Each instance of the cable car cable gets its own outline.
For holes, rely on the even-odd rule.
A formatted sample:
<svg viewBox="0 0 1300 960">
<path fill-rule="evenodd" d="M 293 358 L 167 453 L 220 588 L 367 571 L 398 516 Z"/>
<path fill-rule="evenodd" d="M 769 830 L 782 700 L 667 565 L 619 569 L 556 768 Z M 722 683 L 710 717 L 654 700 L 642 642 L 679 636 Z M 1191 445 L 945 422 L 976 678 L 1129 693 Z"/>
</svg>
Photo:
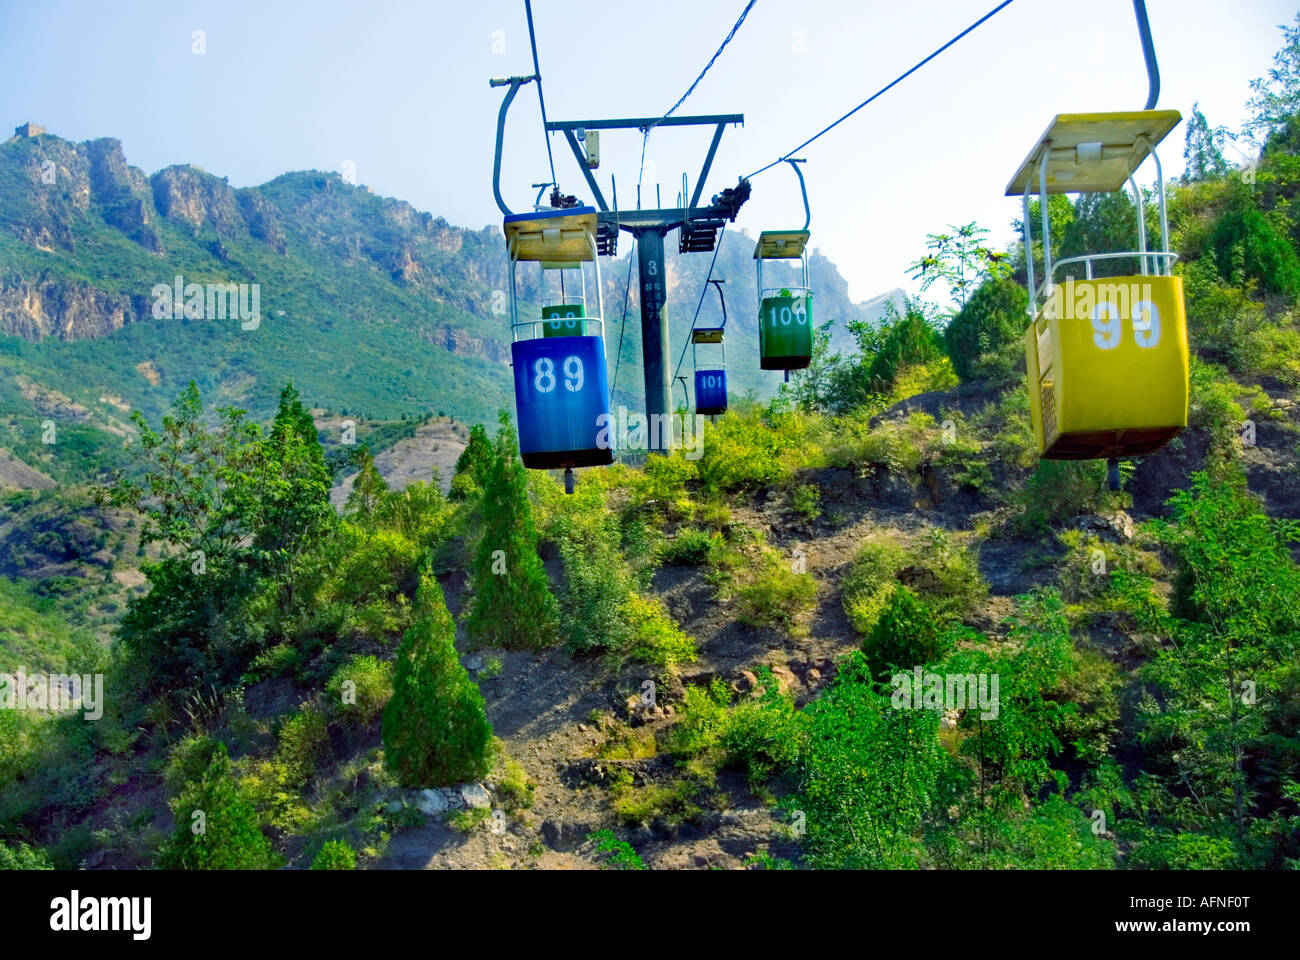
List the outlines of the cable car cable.
<svg viewBox="0 0 1300 960">
<path fill-rule="evenodd" d="M 717 50 L 696 79 L 674 105 L 660 118 L 647 126 L 643 132 L 643 140 L 640 169 L 638 176 L 638 190 L 641 185 L 644 166 L 645 149 L 650 131 L 660 122 L 673 114 L 695 90 L 741 27 L 757 0 L 749 0 L 739 17 Z"/>
<path fill-rule="evenodd" d="M 526 13 L 535 75 L 539 97 L 539 102 L 543 124 L 543 128 L 552 182 L 558 192 L 549 133 L 546 131 L 547 117 L 542 86 L 542 78 L 540 70 L 531 5 L 531 0 L 525 0 Z"/>
<path fill-rule="evenodd" d="M 621 355 L 626 324 L 628 306 L 630 291 L 630 283 L 633 263 L 635 262 L 636 244 L 634 240 L 634 246 L 629 255 L 629 264 L 625 292 L 618 350 L 616 356 L 616 364 L 612 380 L 610 393 L 611 403 L 616 394 L 618 373 L 621 365 Z"/>
<path fill-rule="evenodd" d="M 678 101 L 661 117 L 660 121 L 672 115 L 694 91 L 698 85 L 734 37 L 755 4 L 758 0 L 749 0 L 746 6 L 722 43 L 696 79 Z M 659 121 L 651 125 L 652 129 Z"/>
<path fill-rule="evenodd" d="M 891 82 L 816 134 L 773 162 L 749 175 L 744 179 L 750 179 L 787 160 L 894 87 L 1002 10 L 1011 4 L 1014 0 L 1005 0 L 1003 2 Z"/>
</svg>

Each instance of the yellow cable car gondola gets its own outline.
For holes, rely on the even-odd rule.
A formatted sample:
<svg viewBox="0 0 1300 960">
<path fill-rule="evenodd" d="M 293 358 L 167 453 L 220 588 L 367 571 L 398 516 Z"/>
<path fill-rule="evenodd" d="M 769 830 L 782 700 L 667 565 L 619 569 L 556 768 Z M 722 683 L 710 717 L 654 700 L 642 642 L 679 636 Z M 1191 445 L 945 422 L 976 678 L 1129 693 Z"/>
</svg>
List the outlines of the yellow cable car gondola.
<svg viewBox="0 0 1300 960">
<path fill-rule="evenodd" d="M 1182 280 L 1170 272 L 1177 255 L 1169 250 L 1168 220 L 1163 177 L 1155 147 L 1181 120 L 1177 110 L 1150 110 L 1057 115 L 1007 186 L 1007 196 L 1021 196 L 1030 302 L 1025 344 L 1032 424 L 1040 454 L 1044 459 L 1110 459 L 1146 455 L 1160 448 L 1186 427 L 1188 402 L 1188 344 Z M 1053 262 L 1047 197 L 1052 194 L 1121 191 L 1127 182 L 1137 201 L 1139 250 L 1085 254 Z M 1147 248 L 1144 198 L 1133 174 L 1149 155 L 1155 161 L 1161 237 L 1158 251 Z M 1040 198 L 1044 281 L 1036 287 L 1029 199 L 1034 192 Z M 1123 258 L 1138 262 L 1137 275 L 1095 277 L 1095 264 Z"/>
</svg>

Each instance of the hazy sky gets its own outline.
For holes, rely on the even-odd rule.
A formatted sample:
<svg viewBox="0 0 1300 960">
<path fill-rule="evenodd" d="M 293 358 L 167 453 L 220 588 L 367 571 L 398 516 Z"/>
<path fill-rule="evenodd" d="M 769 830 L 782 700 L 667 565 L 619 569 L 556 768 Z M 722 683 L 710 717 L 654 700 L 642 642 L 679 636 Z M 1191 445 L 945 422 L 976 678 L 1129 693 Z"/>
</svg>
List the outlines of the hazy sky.
<svg viewBox="0 0 1300 960">
<path fill-rule="evenodd" d="M 150 173 L 171 163 L 194 163 L 241 186 L 259 184 L 291 169 L 354 167 L 359 182 L 464 226 L 500 223 L 491 192 L 493 139 L 502 90 L 488 88 L 489 77 L 533 72 L 522 0 L 435 2 L 77 2 L 0 0 L 0 121 L 6 130 L 30 118 L 73 141 L 110 135 L 122 140 L 128 161 Z M 814 244 L 839 265 L 858 300 L 909 282 L 906 267 L 923 249 L 925 233 L 976 219 L 1003 245 L 1019 203 L 1002 197 L 1008 179 L 1055 112 L 1137 109 L 1146 99 L 1146 79 L 1130 0 L 1017 0 L 970 36 L 806 150 Z M 791 149 L 992 8 L 996 0 L 925 0 L 878 2 L 758 0 L 746 23 L 679 114 L 744 113 L 746 125 L 727 129 L 705 197 Z M 650 116 L 665 113 L 696 77 L 744 7 L 743 0 L 666 0 L 636 4 L 614 0 L 534 0 L 539 50 L 550 119 Z M 1148 0 L 1163 84 L 1159 106 L 1189 111 L 1197 100 L 1212 123 L 1240 127 L 1250 78 L 1264 74 L 1297 5 L 1273 0 Z M 523 88 L 509 117 L 503 180 L 507 201 L 518 211 L 532 203 L 531 182 L 549 179 L 535 87 Z M 694 183 L 710 133 L 661 128 L 650 137 L 646 181 L 660 183 L 665 206 L 675 202 L 684 170 Z M 783 165 L 761 175 L 737 223 L 751 232 L 803 223 L 795 176 Z M 602 137 L 601 189 L 616 175 L 622 204 L 633 204 L 641 137 L 636 131 Z M 552 144 L 561 187 L 586 199 L 585 185 L 562 139 Z M 1178 127 L 1162 152 L 1167 176 L 1181 171 L 1184 126 Z M 206 53 L 193 52 L 195 30 L 202 30 Z"/>
</svg>

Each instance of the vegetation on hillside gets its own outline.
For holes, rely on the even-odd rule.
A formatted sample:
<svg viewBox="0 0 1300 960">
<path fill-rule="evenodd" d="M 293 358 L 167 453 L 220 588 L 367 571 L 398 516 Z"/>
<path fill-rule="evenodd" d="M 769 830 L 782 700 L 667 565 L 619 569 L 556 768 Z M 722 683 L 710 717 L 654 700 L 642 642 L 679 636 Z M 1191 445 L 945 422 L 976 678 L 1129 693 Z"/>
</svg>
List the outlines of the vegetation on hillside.
<svg viewBox="0 0 1300 960">
<path fill-rule="evenodd" d="M 916 269 L 947 283 L 950 304 L 907 298 L 877 323 L 850 322 L 856 351 L 839 353 L 822 330 L 813 363 L 769 402 L 744 400 L 709 425 L 698 460 L 679 452 L 583 472 L 571 497 L 555 474 L 524 471 L 507 415 L 495 435 L 476 426 L 445 495 L 437 478 L 390 489 L 364 446 L 347 461 L 359 472 L 344 510 L 330 508 L 331 464 L 296 384 L 286 385 L 266 426 L 191 382 L 162 416 L 136 415 L 130 467 L 98 490 L 102 504 L 134 516 L 148 589 L 130 596 L 110 650 L 58 619 L 67 611 L 29 588 L 0 583 L 3 662 L 105 673 L 104 717 L 89 724 L 79 714 L 0 710 L 0 867 L 75 867 L 97 850 L 122 867 L 354 869 L 384 864 L 400 831 L 434 819 L 448 830 L 527 839 L 512 862 L 566 852 L 617 870 L 653 866 L 684 822 L 707 827 L 758 809 L 766 832 L 749 834 L 751 868 L 1294 868 L 1300 865 L 1300 521 L 1293 495 L 1300 472 L 1300 337 L 1295 312 L 1300 286 L 1300 19 L 1272 75 L 1254 87 L 1259 159 L 1246 172 L 1223 160 L 1224 137 L 1196 110 L 1187 127 L 1187 175 L 1171 185 L 1170 220 L 1193 344 L 1189 429 L 1163 451 L 1123 470 L 1124 490 L 1107 490 L 1104 463 L 1037 462 L 1017 365 L 1026 313 L 1025 250 L 991 251 L 978 224 L 935 235 Z M 1138 212 L 1127 201 L 1050 199 L 1059 255 L 1135 244 Z M 565 813 L 534 814 L 565 790 L 575 799 Z"/>
</svg>

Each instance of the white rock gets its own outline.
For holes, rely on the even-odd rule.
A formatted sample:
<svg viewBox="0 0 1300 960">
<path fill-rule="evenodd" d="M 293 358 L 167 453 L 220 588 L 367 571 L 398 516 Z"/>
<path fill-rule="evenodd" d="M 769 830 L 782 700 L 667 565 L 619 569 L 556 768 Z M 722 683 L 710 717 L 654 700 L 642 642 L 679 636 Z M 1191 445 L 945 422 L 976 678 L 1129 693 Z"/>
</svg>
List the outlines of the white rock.
<svg viewBox="0 0 1300 960">
<path fill-rule="evenodd" d="M 460 795 L 465 806 L 471 809 L 486 809 L 491 807 L 491 796 L 483 785 L 477 783 L 461 784 Z"/>
<path fill-rule="evenodd" d="M 422 814 L 429 817 L 437 817 L 444 813 L 448 808 L 447 800 L 441 791 L 432 789 L 425 789 L 420 792 L 417 807 Z"/>
</svg>

